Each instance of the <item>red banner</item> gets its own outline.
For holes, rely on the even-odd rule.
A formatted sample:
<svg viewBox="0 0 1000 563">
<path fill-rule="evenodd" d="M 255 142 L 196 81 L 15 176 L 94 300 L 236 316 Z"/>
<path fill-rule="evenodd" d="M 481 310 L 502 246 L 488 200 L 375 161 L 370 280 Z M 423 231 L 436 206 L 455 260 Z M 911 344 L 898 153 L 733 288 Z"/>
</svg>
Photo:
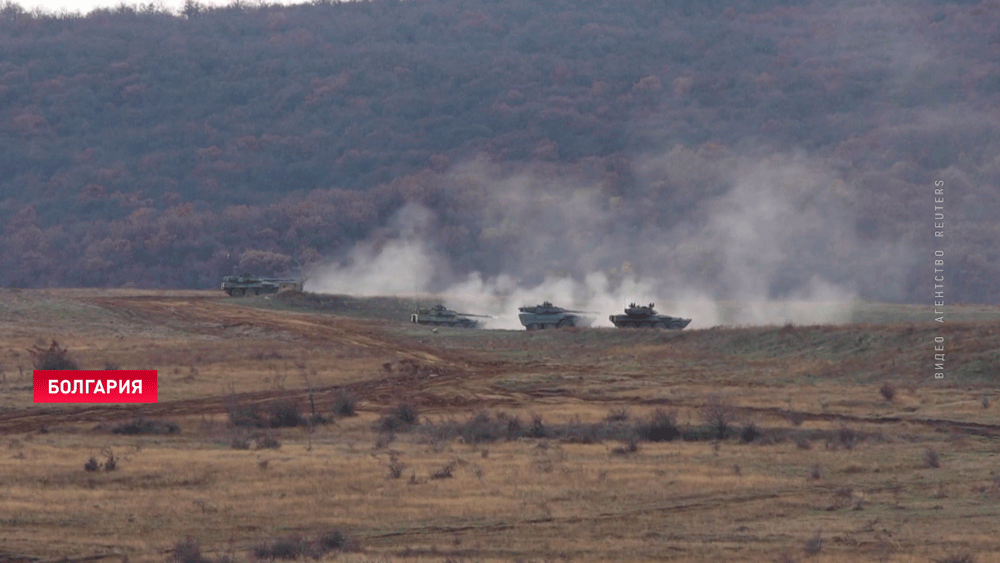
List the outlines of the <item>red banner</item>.
<svg viewBox="0 0 1000 563">
<path fill-rule="evenodd" d="M 34 370 L 33 375 L 34 403 L 158 403 L 157 370 Z"/>
</svg>

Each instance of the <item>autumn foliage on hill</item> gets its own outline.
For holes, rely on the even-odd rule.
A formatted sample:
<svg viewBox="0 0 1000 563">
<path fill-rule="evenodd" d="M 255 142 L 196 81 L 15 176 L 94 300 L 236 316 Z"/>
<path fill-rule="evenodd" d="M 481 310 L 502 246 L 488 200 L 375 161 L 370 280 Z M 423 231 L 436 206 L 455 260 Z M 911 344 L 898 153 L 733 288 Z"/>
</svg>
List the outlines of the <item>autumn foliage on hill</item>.
<svg viewBox="0 0 1000 563">
<path fill-rule="evenodd" d="M 514 231 L 483 205 L 509 178 L 540 167 L 561 183 L 577 183 L 603 211 L 638 209 L 608 231 L 674 230 L 733 183 L 720 172 L 737 159 L 767 159 L 771 154 L 804 155 L 850 192 L 844 221 L 861 241 L 903 243 L 918 253 L 934 249 L 932 185 L 941 179 L 947 187 L 949 282 L 964 301 L 995 301 L 1000 289 L 996 187 L 1000 179 L 1000 6 L 995 1 L 880 4 L 757 0 L 720 2 L 602 1 L 381 0 L 276 6 L 238 2 L 219 8 L 188 2 L 181 14 L 148 7 L 103 9 L 81 14 L 30 12 L 12 2 L 0 7 L 0 286 L 212 287 L 234 268 L 272 274 L 345 254 L 357 241 L 376 240 L 401 207 L 415 202 L 435 213 L 435 228 L 422 235 L 460 271 L 502 272 Z M 925 301 L 929 261 L 916 261 L 900 276 L 914 279 L 889 297 Z M 455 170 L 472 161 L 490 162 L 489 178 L 456 177 Z"/>
</svg>

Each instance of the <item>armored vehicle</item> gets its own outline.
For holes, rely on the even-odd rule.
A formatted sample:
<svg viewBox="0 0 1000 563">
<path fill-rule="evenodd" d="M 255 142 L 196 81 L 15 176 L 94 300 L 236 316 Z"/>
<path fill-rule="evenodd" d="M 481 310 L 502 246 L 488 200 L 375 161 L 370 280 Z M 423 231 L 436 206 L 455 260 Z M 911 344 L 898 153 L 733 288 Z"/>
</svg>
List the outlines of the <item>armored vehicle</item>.
<svg viewBox="0 0 1000 563">
<path fill-rule="evenodd" d="M 550 328 L 560 328 L 576 326 L 589 326 L 595 318 L 581 315 L 596 314 L 582 311 L 574 311 L 555 306 L 550 302 L 546 301 L 540 305 L 519 307 L 519 319 L 522 325 L 531 330 Z"/>
<path fill-rule="evenodd" d="M 482 324 L 482 322 L 468 317 L 486 317 L 486 316 L 455 312 L 446 308 L 443 305 L 439 304 L 430 308 L 421 308 L 411 315 L 411 322 L 423 325 L 442 326 L 469 328 L 479 328 Z"/>
<path fill-rule="evenodd" d="M 238 276 L 232 275 L 222 277 L 221 289 L 232 297 L 251 296 L 269 293 L 275 293 L 283 289 L 290 289 L 302 291 L 305 280 L 289 278 L 264 278 L 243 274 Z"/>
<path fill-rule="evenodd" d="M 657 314 L 652 303 L 647 306 L 638 306 L 633 302 L 625 310 L 625 314 L 612 315 L 609 317 L 611 322 L 618 328 L 635 328 L 639 327 L 648 328 L 650 327 L 655 328 L 674 329 L 679 330 L 685 328 L 692 320 Z"/>
</svg>

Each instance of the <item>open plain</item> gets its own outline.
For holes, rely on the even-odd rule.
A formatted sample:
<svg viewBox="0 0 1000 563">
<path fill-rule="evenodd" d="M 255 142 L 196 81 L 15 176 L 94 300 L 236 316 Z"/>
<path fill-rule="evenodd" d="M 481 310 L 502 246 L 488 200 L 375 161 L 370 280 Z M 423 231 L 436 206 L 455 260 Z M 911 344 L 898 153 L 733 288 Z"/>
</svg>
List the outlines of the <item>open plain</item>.
<svg viewBox="0 0 1000 563">
<path fill-rule="evenodd" d="M 406 323 L 413 300 L 288 294 L 233 300 L 216 292 L 0 289 L 0 561 L 248 562 L 258 559 L 425 562 L 601 561 L 756 562 L 1000 562 L 1000 374 L 1000 330 L 996 307 L 951 306 L 945 324 L 935 323 L 929 307 L 859 303 L 853 325 L 728 327 L 678 331 L 586 329 L 529 332 L 425 327 Z M 157 369 L 160 403 L 145 405 L 32 405 L 32 350 L 47 348 L 54 339 L 82 369 Z M 945 338 L 945 379 L 934 380 L 935 336 Z"/>
</svg>

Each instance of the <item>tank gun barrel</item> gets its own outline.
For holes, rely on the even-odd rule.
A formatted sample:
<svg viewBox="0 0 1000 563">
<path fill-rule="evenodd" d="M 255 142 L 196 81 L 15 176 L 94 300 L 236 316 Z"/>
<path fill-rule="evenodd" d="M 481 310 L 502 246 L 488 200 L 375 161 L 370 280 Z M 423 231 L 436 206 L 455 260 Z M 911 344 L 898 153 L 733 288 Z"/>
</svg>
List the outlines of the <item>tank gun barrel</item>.
<svg viewBox="0 0 1000 563">
<path fill-rule="evenodd" d="M 473 317 L 492 318 L 496 318 L 496 317 L 489 315 L 470 314 L 468 313 L 456 313 L 457 315 L 469 317 Z"/>
</svg>

